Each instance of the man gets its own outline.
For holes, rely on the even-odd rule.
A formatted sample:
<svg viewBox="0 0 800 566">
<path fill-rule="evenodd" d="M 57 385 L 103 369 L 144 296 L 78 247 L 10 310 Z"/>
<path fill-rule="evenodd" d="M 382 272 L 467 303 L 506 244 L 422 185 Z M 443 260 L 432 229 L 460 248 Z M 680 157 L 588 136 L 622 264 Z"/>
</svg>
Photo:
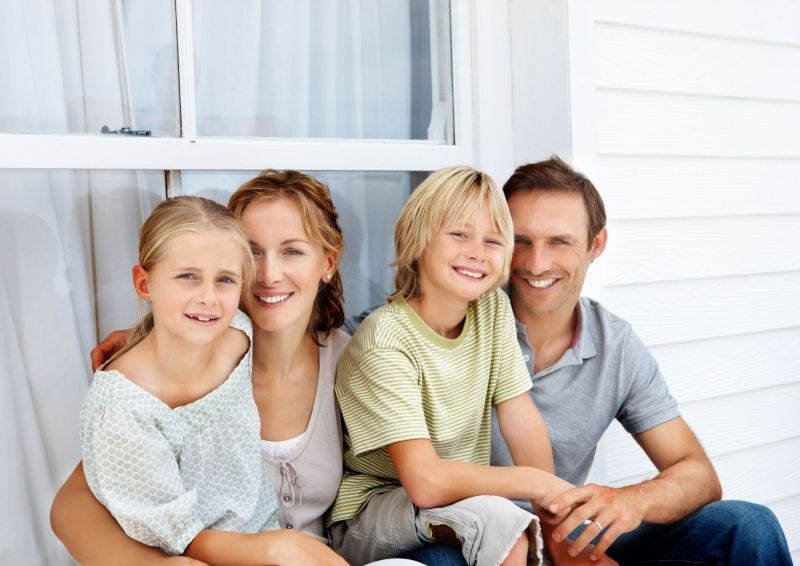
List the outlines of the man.
<svg viewBox="0 0 800 566">
<path fill-rule="evenodd" d="M 621 563 L 648 561 L 741 564 L 792 564 L 785 538 L 773 513 L 763 506 L 737 501 L 721 501 L 720 482 L 702 447 L 681 416 L 652 355 L 625 321 L 609 312 L 596 302 L 579 296 L 589 265 L 603 253 L 607 239 L 604 204 L 592 183 L 556 156 L 548 160 L 519 167 L 503 187 L 514 223 L 515 246 L 509 287 L 512 305 L 518 324 L 518 336 L 533 382 L 531 394 L 547 424 L 552 443 L 557 474 L 577 486 L 554 499 L 540 514 L 550 526 L 546 528 L 547 546 L 556 563 L 578 555 L 596 560 L 606 554 Z M 621 488 L 583 484 L 594 459 L 597 442 L 615 417 L 636 440 L 659 471 L 654 479 Z M 496 429 L 493 435 L 492 464 L 511 464 L 509 453 Z M 578 538 L 566 537 L 580 526 L 584 528 Z"/>
</svg>

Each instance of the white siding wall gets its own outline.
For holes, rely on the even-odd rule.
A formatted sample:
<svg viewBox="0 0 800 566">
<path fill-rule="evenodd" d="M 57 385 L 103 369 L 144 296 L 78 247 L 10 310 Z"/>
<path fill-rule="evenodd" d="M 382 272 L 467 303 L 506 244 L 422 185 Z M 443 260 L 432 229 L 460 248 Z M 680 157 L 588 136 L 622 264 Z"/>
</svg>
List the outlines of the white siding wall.
<svg viewBox="0 0 800 566">
<path fill-rule="evenodd" d="M 569 157 L 593 179 L 605 198 L 610 218 L 608 251 L 595 267 L 589 292 L 631 323 L 656 356 L 686 419 L 698 434 L 720 474 L 726 499 L 744 499 L 768 505 L 781 520 L 796 562 L 800 564 L 800 1 L 735 2 L 680 0 L 661 2 L 635 0 L 569 1 L 562 3 L 566 44 L 555 48 L 569 53 L 569 104 L 560 112 L 567 116 L 572 137 Z M 607 435 L 593 477 L 621 485 L 653 474 L 653 467 L 630 437 L 616 424 Z M 515 76 L 522 77 L 525 65 L 519 61 L 524 42 L 515 40 Z M 517 153 L 518 163 L 544 156 Z M 557 150 L 558 137 L 545 133 L 545 146 L 551 138 Z M 521 78 L 516 86 L 536 88 Z"/>
</svg>

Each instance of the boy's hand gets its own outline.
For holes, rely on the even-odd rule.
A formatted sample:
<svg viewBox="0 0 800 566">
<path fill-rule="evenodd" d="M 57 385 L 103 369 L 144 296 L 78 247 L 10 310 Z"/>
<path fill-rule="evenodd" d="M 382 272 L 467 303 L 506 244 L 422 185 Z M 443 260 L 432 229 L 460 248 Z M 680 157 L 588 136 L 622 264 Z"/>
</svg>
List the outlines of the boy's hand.
<svg viewBox="0 0 800 566">
<path fill-rule="evenodd" d="M 115 353 L 124 347 L 132 332 L 131 328 L 126 330 L 117 330 L 112 332 L 104 338 L 102 342 L 93 349 L 90 354 L 92 370 L 93 372 L 104 363 Z"/>
</svg>

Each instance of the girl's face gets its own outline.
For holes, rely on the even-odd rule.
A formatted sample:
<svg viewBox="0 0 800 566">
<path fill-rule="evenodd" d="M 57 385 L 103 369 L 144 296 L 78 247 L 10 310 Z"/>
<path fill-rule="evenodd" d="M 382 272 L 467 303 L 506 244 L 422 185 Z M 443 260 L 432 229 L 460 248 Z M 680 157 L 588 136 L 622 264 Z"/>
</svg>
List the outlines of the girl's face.
<svg viewBox="0 0 800 566">
<path fill-rule="evenodd" d="M 333 253 L 325 251 L 321 242 L 311 239 L 303 227 L 300 206 L 290 199 L 280 198 L 253 203 L 242 214 L 241 221 L 250 242 L 255 261 L 256 273 L 254 288 L 244 296 L 244 304 L 256 327 L 264 331 L 273 332 L 291 328 L 304 329 L 308 326 L 320 284 L 326 282 L 333 274 L 337 260 Z"/>
<path fill-rule="evenodd" d="M 462 218 L 451 224 L 443 227 L 433 238 L 418 262 L 420 288 L 423 300 L 464 302 L 464 306 L 494 287 L 503 270 L 505 248 L 508 244 L 492 219 L 487 207 L 483 207 L 472 219 Z"/>
<path fill-rule="evenodd" d="M 157 332 L 166 332 L 195 344 L 207 344 L 222 333 L 229 325 L 237 309 L 241 292 L 243 272 L 240 249 L 224 231 L 210 230 L 202 233 L 187 233 L 174 237 L 167 243 L 164 256 L 147 272 L 140 266 L 134 267 L 134 281 L 137 290 L 141 296 L 150 300 Z"/>
</svg>

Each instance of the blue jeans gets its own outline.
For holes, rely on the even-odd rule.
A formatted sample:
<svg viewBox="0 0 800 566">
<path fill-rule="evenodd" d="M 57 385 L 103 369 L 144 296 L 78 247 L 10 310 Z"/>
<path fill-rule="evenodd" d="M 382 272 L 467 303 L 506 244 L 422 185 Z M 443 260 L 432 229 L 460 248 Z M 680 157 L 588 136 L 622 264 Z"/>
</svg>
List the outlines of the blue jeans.
<svg viewBox="0 0 800 566">
<path fill-rule="evenodd" d="M 791 566 L 792 562 L 783 532 L 774 514 L 764 506 L 742 501 L 722 501 L 707 505 L 691 515 L 675 523 L 665 525 L 643 524 L 637 529 L 620 536 L 610 548 L 607 554 L 623 565 L 630 564 L 642 565 L 651 564 L 682 564 L 770 566 Z M 407 557 L 432 566 L 466 566 L 458 547 L 437 544 L 424 547 Z"/>
<path fill-rule="evenodd" d="M 643 524 L 635 530 L 620 536 L 606 553 L 621 564 L 698 564 L 766 566 L 791 566 L 792 562 L 784 534 L 774 514 L 764 506 L 742 501 L 721 501 L 707 505 L 680 521 L 668 525 Z"/>
</svg>

